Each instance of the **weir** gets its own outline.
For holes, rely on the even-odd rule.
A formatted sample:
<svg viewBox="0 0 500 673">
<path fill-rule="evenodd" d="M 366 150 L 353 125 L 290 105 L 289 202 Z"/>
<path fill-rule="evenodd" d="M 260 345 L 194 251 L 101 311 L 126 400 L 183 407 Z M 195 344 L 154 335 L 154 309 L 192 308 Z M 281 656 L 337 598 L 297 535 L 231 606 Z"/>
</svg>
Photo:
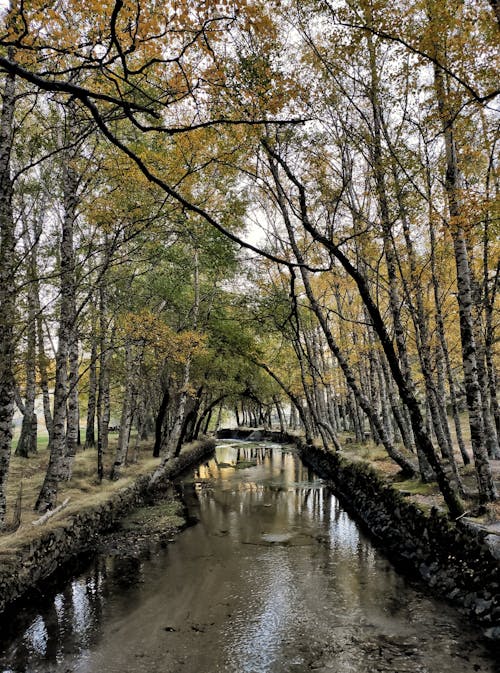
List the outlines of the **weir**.
<svg viewBox="0 0 500 673">
<path fill-rule="evenodd" d="M 495 652 L 456 610 L 431 598 L 402 577 L 349 516 L 326 484 L 305 467 L 294 449 L 270 443 L 227 440 L 219 444 L 215 457 L 176 483 L 192 524 L 173 543 L 127 548 L 114 534 L 113 543 L 82 571 L 32 605 L 24 607 L 1 636 L 0 671 L 12 673 L 71 671 L 77 673 L 132 671 L 154 673 L 200 672 L 263 673 L 308 672 L 371 673 L 375 671 L 424 673 L 495 673 Z"/>
</svg>

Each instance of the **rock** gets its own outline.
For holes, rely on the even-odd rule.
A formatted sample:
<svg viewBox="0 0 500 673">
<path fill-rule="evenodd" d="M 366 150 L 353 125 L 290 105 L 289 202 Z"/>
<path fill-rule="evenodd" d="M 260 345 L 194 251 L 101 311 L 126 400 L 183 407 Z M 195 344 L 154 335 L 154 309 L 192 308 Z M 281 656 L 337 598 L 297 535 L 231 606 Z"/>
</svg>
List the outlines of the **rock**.
<svg viewBox="0 0 500 673">
<path fill-rule="evenodd" d="M 486 637 L 487 638 L 491 640 L 498 641 L 500 641 L 500 625 L 492 627 L 491 627 L 487 629 L 484 633 Z"/>
<path fill-rule="evenodd" d="M 492 605 L 493 600 L 477 599 L 475 603 L 474 611 L 477 616 L 483 615 L 489 611 Z"/>
<path fill-rule="evenodd" d="M 493 534 L 489 534 L 483 539 L 487 545 L 490 552 L 495 559 L 500 560 L 500 539 L 499 535 Z"/>
<path fill-rule="evenodd" d="M 485 625 L 498 622 L 500 616 L 497 612 L 500 608 L 498 569 L 500 558 L 500 523 L 497 530 L 490 525 L 486 528 L 464 519 L 455 522 L 448 519 L 444 511 L 434 506 L 430 510 L 402 496 L 401 492 L 378 476 L 369 465 L 349 461 L 346 457 L 338 454 L 328 454 L 316 447 L 299 444 L 299 453 L 304 462 L 322 478 L 333 482 L 332 488 L 350 511 L 356 515 L 379 541 L 390 558 L 412 573 L 417 572 L 434 594 L 443 596 L 466 607 L 470 616 Z"/>
</svg>

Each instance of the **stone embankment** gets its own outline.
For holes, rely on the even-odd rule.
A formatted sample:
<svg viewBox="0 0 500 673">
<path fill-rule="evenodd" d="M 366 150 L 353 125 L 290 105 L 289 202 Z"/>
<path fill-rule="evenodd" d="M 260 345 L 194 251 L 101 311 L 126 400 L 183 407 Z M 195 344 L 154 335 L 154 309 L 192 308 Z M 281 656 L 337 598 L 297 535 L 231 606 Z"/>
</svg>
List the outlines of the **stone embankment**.
<svg viewBox="0 0 500 673">
<path fill-rule="evenodd" d="M 28 544 L 19 548 L 14 556 L 0 559 L 0 613 L 35 587 L 52 576 L 65 564 L 79 555 L 97 547 L 97 537 L 112 529 L 127 514 L 162 491 L 170 481 L 189 468 L 198 464 L 213 453 L 216 443 L 212 440 L 205 440 L 186 450 L 166 467 L 160 479 L 151 484 L 151 474 L 142 475 L 131 485 L 116 492 L 105 502 L 98 505 L 85 507 L 63 524 L 46 532 L 40 531 L 40 535 Z"/>
<path fill-rule="evenodd" d="M 220 439 L 235 439 L 251 441 L 268 441 L 280 443 L 294 443 L 297 439 L 297 435 L 284 432 L 267 430 L 260 428 L 243 428 L 231 429 L 225 428 L 217 431 L 217 437 Z"/>
<path fill-rule="evenodd" d="M 240 429 L 219 431 L 218 437 L 229 438 L 296 442 L 302 461 L 314 470 L 317 475 L 329 481 L 347 509 L 357 517 L 390 558 L 402 571 L 421 580 L 433 593 L 463 608 L 469 616 L 483 626 L 488 637 L 500 641 L 500 531 L 496 532 L 465 517 L 452 522 L 446 513 L 435 507 L 429 508 L 422 507 L 385 480 L 368 463 L 349 460 L 340 453 L 328 452 L 321 448 L 304 444 L 297 436 L 261 430 Z"/>
<path fill-rule="evenodd" d="M 298 448 L 303 462 L 314 470 L 317 475 L 333 483 L 333 489 L 347 507 L 357 515 L 396 565 L 419 578 L 438 595 L 464 608 L 470 617 L 484 626 L 486 634 L 491 639 L 500 640 L 500 536 L 491 533 L 488 528 L 464 517 L 452 522 L 445 513 L 434 507 L 427 511 L 389 484 L 366 463 L 349 461 L 339 453 L 332 453 L 298 442 Z"/>
</svg>

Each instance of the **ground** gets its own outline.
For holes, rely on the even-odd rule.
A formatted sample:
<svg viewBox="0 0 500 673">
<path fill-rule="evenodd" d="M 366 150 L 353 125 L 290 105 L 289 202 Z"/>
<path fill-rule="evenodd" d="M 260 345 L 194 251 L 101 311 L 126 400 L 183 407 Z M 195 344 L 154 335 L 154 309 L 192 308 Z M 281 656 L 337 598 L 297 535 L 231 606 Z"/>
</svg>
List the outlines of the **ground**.
<svg viewBox="0 0 500 673">
<path fill-rule="evenodd" d="M 124 466 L 121 477 L 117 482 L 108 480 L 117 439 L 111 436 L 109 449 L 105 457 L 105 478 L 100 484 L 97 478 L 97 457 L 95 449 L 80 450 L 76 456 L 71 482 L 61 483 L 58 495 L 58 505 L 69 499 L 67 506 L 50 518 L 41 526 L 32 525 L 41 516 L 33 510 L 43 480 L 48 460 L 46 448 L 46 439 L 42 434 L 38 454 L 26 459 L 12 456 L 9 474 L 7 497 L 7 527 L 12 523 L 17 503 L 20 502 L 21 525 L 15 532 L 0 534 L 0 556 L 12 554 L 17 549 L 51 528 L 59 526 L 84 506 L 93 506 L 105 501 L 115 492 L 132 484 L 139 475 L 152 472 L 158 464 L 158 459 L 152 458 L 152 448 L 150 443 L 144 441 L 140 447 L 138 462 Z"/>
<path fill-rule="evenodd" d="M 40 517 L 33 509 L 44 475 L 48 459 L 46 450 L 47 437 L 41 432 L 39 442 L 39 453 L 27 459 L 12 456 L 7 497 L 7 526 L 12 522 L 17 502 L 20 502 L 21 525 L 14 533 L 0 535 L 0 555 L 8 555 L 30 540 L 53 527 L 58 526 L 84 506 L 92 506 L 104 501 L 114 492 L 131 484 L 139 475 L 151 472 L 159 461 L 151 457 L 152 450 L 150 442 L 141 442 L 138 462 L 125 466 L 121 480 L 112 482 L 105 478 L 102 483 L 98 482 L 96 474 L 96 449 L 80 450 L 76 455 L 72 481 L 61 485 L 58 500 L 59 504 L 69 499 L 67 506 L 44 523 L 42 527 L 32 525 Z M 402 491 L 425 509 L 429 509 L 433 506 L 444 507 L 444 503 L 436 484 L 423 484 L 417 480 L 400 481 L 399 468 L 387 455 L 383 448 L 371 442 L 360 444 L 353 442 L 353 438 L 345 435 L 340 438 L 344 454 L 351 460 L 361 460 L 369 463 Z M 489 504 L 482 510 L 480 516 L 475 516 L 474 521 L 487 527 L 490 532 L 500 535 L 500 501 Z M 463 467 L 459 453 L 456 447 L 457 463 L 466 487 L 473 492 L 476 488 L 473 467 Z M 109 450 L 105 457 L 105 475 L 109 474 L 117 439 L 111 434 Z M 500 461 L 491 461 L 491 465 L 500 493 Z M 465 503 L 467 512 L 477 512 L 477 503 L 472 500 Z M 465 418 L 463 428 L 466 444 L 468 440 Z"/>
<path fill-rule="evenodd" d="M 417 479 L 401 481 L 400 476 L 400 468 L 388 456 L 383 448 L 369 441 L 363 444 L 357 444 L 351 441 L 346 443 L 341 442 L 343 446 L 343 452 L 349 460 L 368 462 L 378 473 L 383 475 L 395 486 L 423 507 L 429 509 L 433 506 L 444 508 L 444 501 L 436 483 L 426 484 Z M 477 514 L 474 518 L 475 522 L 485 525 L 494 532 L 496 528 L 500 528 L 500 499 L 478 510 L 478 503 L 473 498 L 465 501 L 466 512 Z M 457 447 L 454 454 L 465 486 L 470 492 L 477 492 L 476 481 L 472 465 L 464 467 Z M 500 460 L 491 460 L 490 463 L 498 491 L 500 495 Z"/>
</svg>

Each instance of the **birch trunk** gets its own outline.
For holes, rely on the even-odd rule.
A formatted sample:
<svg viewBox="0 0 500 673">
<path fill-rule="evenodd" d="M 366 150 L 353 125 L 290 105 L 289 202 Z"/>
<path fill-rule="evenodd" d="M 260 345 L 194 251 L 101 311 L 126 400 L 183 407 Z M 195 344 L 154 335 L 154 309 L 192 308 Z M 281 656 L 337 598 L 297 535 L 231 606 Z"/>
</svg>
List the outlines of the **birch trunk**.
<svg viewBox="0 0 500 673">
<path fill-rule="evenodd" d="M 382 316 L 371 295 L 366 279 L 331 238 L 320 232 L 309 219 L 308 206 L 305 187 L 297 178 L 283 159 L 264 140 L 263 144 L 270 158 L 278 162 L 298 192 L 300 215 L 301 222 L 304 229 L 336 259 L 355 282 L 361 298 L 367 309 L 375 331 L 386 356 L 392 375 L 404 403 L 407 407 L 410 415 L 415 442 L 422 450 L 435 472 L 440 489 L 452 516 L 460 516 L 464 510 L 456 486 L 449 478 L 444 467 L 436 455 L 433 444 L 425 430 L 424 420 L 414 393 L 401 371 L 392 340 L 388 332 Z M 278 178 L 278 189 L 283 190 Z"/>
<path fill-rule="evenodd" d="M 36 310 L 37 303 L 36 298 L 37 289 L 36 285 L 37 265 L 37 239 L 30 241 L 27 222 L 23 222 L 23 233 L 24 253 L 28 263 L 27 321 L 26 330 L 26 339 L 25 376 L 26 381 L 22 428 L 16 450 L 16 455 L 26 457 L 37 452 L 37 418 L 35 413 L 36 383 Z"/>
<path fill-rule="evenodd" d="M 439 338 L 440 350 L 440 354 L 444 362 L 446 373 L 454 423 L 458 444 L 464 465 L 469 465 L 470 459 L 463 437 L 455 382 L 452 370 L 446 338 L 445 329 L 442 311 L 442 305 L 441 294 L 437 271 L 435 253 L 436 248 L 435 233 L 430 217 L 429 217 L 431 271 L 437 330 Z M 428 177 L 428 194 L 429 204 L 431 199 L 430 188 L 430 181 Z"/>
<path fill-rule="evenodd" d="M 15 385 L 13 369 L 13 361 L 15 349 L 13 332 L 15 316 L 15 289 L 14 284 L 15 262 L 15 228 L 12 210 L 12 183 L 10 169 L 10 158 L 12 145 L 14 109 L 15 105 L 15 77 L 7 72 L 5 78 L 0 124 L 0 301 L 0 530 L 4 527 L 6 508 L 6 484 L 8 476 L 12 439 L 12 425 L 15 401 Z M 8 51 L 9 58 L 14 58 L 14 52 L 11 47 Z"/>
<path fill-rule="evenodd" d="M 164 429 L 166 422 L 166 416 L 171 397 L 170 390 L 170 377 L 167 377 L 163 392 L 162 398 L 158 412 L 155 419 L 155 443 L 153 449 L 153 457 L 159 457 L 164 439 Z"/>
<path fill-rule="evenodd" d="M 392 415 L 395 419 L 402 437 L 406 437 L 406 427 L 401 427 L 404 423 L 398 412 L 399 412 L 394 396 L 390 394 L 389 389 L 390 382 L 386 380 L 381 362 L 383 356 L 377 353 L 373 358 L 373 365 L 375 369 L 378 380 L 378 387 L 380 398 L 382 418 L 389 438 L 393 441 L 391 422 L 389 410 L 392 410 Z M 414 453 L 414 446 L 410 445 L 409 438 L 402 442 L 406 448 Z"/>
<path fill-rule="evenodd" d="M 192 440 L 198 439 L 204 425 L 206 425 L 206 420 L 209 415 L 213 413 L 213 409 L 227 396 L 223 395 L 214 399 L 209 402 L 205 402 L 205 407 L 202 412 L 199 416 L 197 420 L 194 428 Z M 238 408 L 235 406 L 235 410 Z"/>
<path fill-rule="evenodd" d="M 486 251 L 484 252 L 484 266 L 485 270 L 484 289 L 485 317 L 485 355 L 488 386 L 491 407 L 491 411 L 494 421 L 498 438 L 500 438 L 500 407 L 497 395 L 497 374 L 493 358 L 495 338 L 494 308 L 500 274 L 500 264 L 498 262 L 494 277 L 493 286 L 490 291 L 488 284 L 488 257 Z M 485 242 L 485 250 L 487 246 Z"/>
<path fill-rule="evenodd" d="M 294 233 L 289 216 L 285 198 L 276 165 L 270 156 L 270 165 L 277 191 L 278 203 L 284 219 L 292 249 L 297 261 L 301 264 L 300 269 L 301 276 L 309 303 L 318 320 L 330 350 L 337 360 L 342 370 L 349 388 L 363 411 L 371 420 L 387 453 L 402 469 L 406 474 L 414 476 L 415 472 L 415 467 L 409 459 L 403 454 L 389 441 L 381 420 L 359 388 L 353 373 L 347 361 L 336 342 L 330 329 L 326 318 L 317 301 L 311 286 L 308 273 L 304 265 L 304 260 L 296 242 Z"/>
<path fill-rule="evenodd" d="M 104 456 L 107 452 L 110 414 L 109 401 L 109 357 L 112 346 L 113 336 L 108 340 L 107 297 L 107 291 L 103 281 L 99 288 L 99 367 L 97 401 L 96 407 L 97 421 L 97 472 L 99 481 L 102 481 L 104 474 Z"/>
<path fill-rule="evenodd" d="M 120 422 L 120 427 L 117 447 L 113 464 L 110 475 L 110 480 L 116 480 L 120 478 L 121 474 L 121 469 L 126 460 L 129 446 L 129 442 L 133 416 L 133 402 L 135 395 L 136 364 L 134 360 L 133 352 L 131 343 L 128 340 L 125 346 L 125 357 L 126 379 Z"/>
<path fill-rule="evenodd" d="M 432 377 L 433 367 L 427 316 L 424 305 L 424 300 L 409 223 L 405 206 L 403 202 L 402 191 L 399 179 L 397 167 L 394 161 L 394 153 L 387 130 L 383 126 L 386 139 L 392 150 L 392 171 L 396 190 L 399 215 L 403 226 L 403 230 L 410 269 L 411 289 L 403 277 L 405 292 L 411 307 L 411 314 L 415 329 L 417 346 L 425 387 L 427 403 L 437 442 L 443 458 L 449 462 L 452 472 L 462 494 L 463 487 L 454 456 L 446 409 L 446 397 L 443 382 L 439 380 L 440 372 L 439 361 L 436 365 L 438 376 L 437 384 Z M 415 297 L 415 307 L 411 298 Z M 440 391 L 435 387 L 441 384 Z"/>
<path fill-rule="evenodd" d="M 76 453 L 78 438 L 78 340 L 76 326 L 76 267 L 74 247 L 74 230 L 78 199 L 77 195 L 78 179 L 73 164 L 75 157 L 74 150 L 64 151 L 63 178 L 63 189 L 64 213 L 61 249 L 61 328 L 59 332 L 59 343 L 62 338 L 67 342 L 62 346 L 67 351 L 67 361 L 60 361 L 60 366 L 67 370 L 66 429 L 64 456 L 61 467 L 61 478 L 67 480 L 71 478 L 73 464 Z M 69 127 L 65 135 L 70 139 L 73 126 L 73 111 L 71 107 L 68 114 L 69 120 Z"/>
<path fill-rule="evenodd" d="M 264 363 L 253 361 L 271 376 L 289 398 L 291 402 L 289 425 L 291 429 L 296 430 L 298 425 L 297 420 L 297 415 L 304 428 L 306 444 L 309 444 L 313 442 L 312 429 L 306 410 L 299 397 L 286 387 L 282 380 Z"/>
<path fill-rule="evenodd" d="M 482 412 L 484 427 L 486 449 L 490 459 L 500 459 L 500 450 L 497 432 L 493 417 L 491 413 L 491 405 L 486 364 L 486 346 L 481 328 L 482 323 L 480 314 L 475 321 L 476 327 L 477 360 L 478 370 L 478 378 L 481 392 Z"/>
<path fill-rule="evenodd" d="M 285 418 L 280 400 L 277 395 L 273 395 L 273 399 L 278 417 L 279 420 L 280 432 L 283 436 L 286 430 Z"/>
<path fill-rule="evenodd" d="M 307 379 L 306 360 L 300 342 L 300 328 L 297 324 L 297 330 L 294 341 L 294 346 L 299 364 L 301 374 L 302 388 L 304 392 L 306 401 L 306 407 L 309 413 L 311 428 L 311 434 L 315 430 L 320 434 L 324 448 L 328 451 L 328 439 L 326 430 L 322 422 L 318 411 L 316 393 L 318 388 L 314 373 L 309 370 L 312 375 L 312 385 L 307 384 Z"/>
<path fill-rule="evenodd" d="M 96 408 L 97 386 L 97 371 L 98 349 L 97 340 L 95 334 L 95 325 L 92 330 L 91 341 L 92 341 L 89 371 L 89 380 L 88 399 L 86 423 L 85 442 L 85 448 L 95 447 L 95 424 Z"/>
<path fill-rule="evenodd" d="M 405 332 L 401 317 L 400 308 L 402 304 L 397 281 L 397 254 L 392 236 L 392 227 L 385 181 L 385 174 L 382 159 L 382 133 L 384 125 L 379 97 L 375 50 L 370 33 L 367 38 L 369 50 L 372 81 L 370 94 L 373 114 L 372 162 L 378 198 L 383 234 L 384 248 L 389 284 L 389 299 L 402 375 L 410 387 L 415 388 L 410 369 Z M 427 401 L 437 442 L 442 456 L 449 465 L 458 489 L 463 494 L 463 488 L 451 447 L 442 426 L 435 389 L 433 383 L 429 343 L 422 298 L 417 288 L 417 311 L 412 312 L 417 328 L 419 353 L 424 381 Z M 409 237 L 404 210 L 400 207 L 399 215 L 404 221 L 405 236 L 409 254 L 414 269 L 413 249 Z M 408 297 L 412 296 L 407 292 Z"/>
<path fill-rule="evenodd" d="M 163 455 L 160 465 L 155 472 L 153 476 L 153 481 L 160 475 L 166 463 L 180 452 L 180 440 L 184 419 L 186 406 L 189 394 L 189 387 L 191 371 L 192 357 L 192 353 L 188 353 L 183 370 L 183 375 L 179 394 L 179 398 L 173 421 L 172 427 L 165 440 L 162 450 Z M 198 252 L 195 248 L 194 255 L 194 277 L 193 281 L 194 289 L 194 300 L 192 313 L 193 317 L 193 329 L 197 330 L 200 301 L 199 289 L 200 291 L 199 267 Z"/>
<path fill-rule="evenodd" d="M 79 377 L 79 358 L 78 337 L 74 326 L 75 314 L 72 316 L 73 323 L 70 333 L 70 341 L 68 351 L 68 390 L 67 413 L 66 448 L 65 453 L 64 478 L 70 481 L 79 439 L 79 393 L 78 389 Z"/>
<path fill-rule="evenodd" d="M 443 73 L 439 66 L 434 65 L 434 82 L 439 112 L 442 124 L 445 146 L 446 170 L 445 189 L 447 194 L 451 234 L 453 242 L 457 280 L 457 296 L 459 312 L 463 369 L 472 445 L 480 500 L 484 502 L 494 501 L 498 496 L 492 476 L 484 439 L 484 427 L 482 415 L 482 402 L 478 374 L 476 343 L 474 333 L 472 287 L 465 233 L 461 224 L 463 181 L 459 167 L 453 127 L 453 116 L 448 108 Z"/>
<path fill-rule="evenodd" d="M 67 409 L 68 401 L 68 361 L 75 325 L 75 263 L 73 237 L 74 224 L 76 216 L 77 194 L 77 178 L 71 164 L 74 159 L 73 151 L 68 150 L 64 152 L 63 173 L 64 211 L 60 249 L 60 297 L 58 343 L 55 366 L 56 370 L 55 379 L 53 417 L 53 429 L 48 468 L 35 507 L 38 512 L 43 513 L 56 506 L 59 482 L 71 475 L 70 465 L 76 449 L 76 434 L 71 434 L 75 444 L 70 443 L 68 452 L 66 425 L 68 421 Z"/>
<path fill-rule="evenodd" d="M 48 372 L 47 369 L 49 361 L 45 348 L 45 339 L 42 316 L 40 305 L 38 283 L 37 285 L 37 306 L 36 310 L 37 316 L 36 322 L 37 328 L 38 358 L 38 366 L 40 378 L 40 387 L 42 394 L 44 417 L 46 427 L 48 435 L 48 445 L 49 451 L 52 442 L 53 432 L 53 422 L 50 397 Z"/>
</svg>

